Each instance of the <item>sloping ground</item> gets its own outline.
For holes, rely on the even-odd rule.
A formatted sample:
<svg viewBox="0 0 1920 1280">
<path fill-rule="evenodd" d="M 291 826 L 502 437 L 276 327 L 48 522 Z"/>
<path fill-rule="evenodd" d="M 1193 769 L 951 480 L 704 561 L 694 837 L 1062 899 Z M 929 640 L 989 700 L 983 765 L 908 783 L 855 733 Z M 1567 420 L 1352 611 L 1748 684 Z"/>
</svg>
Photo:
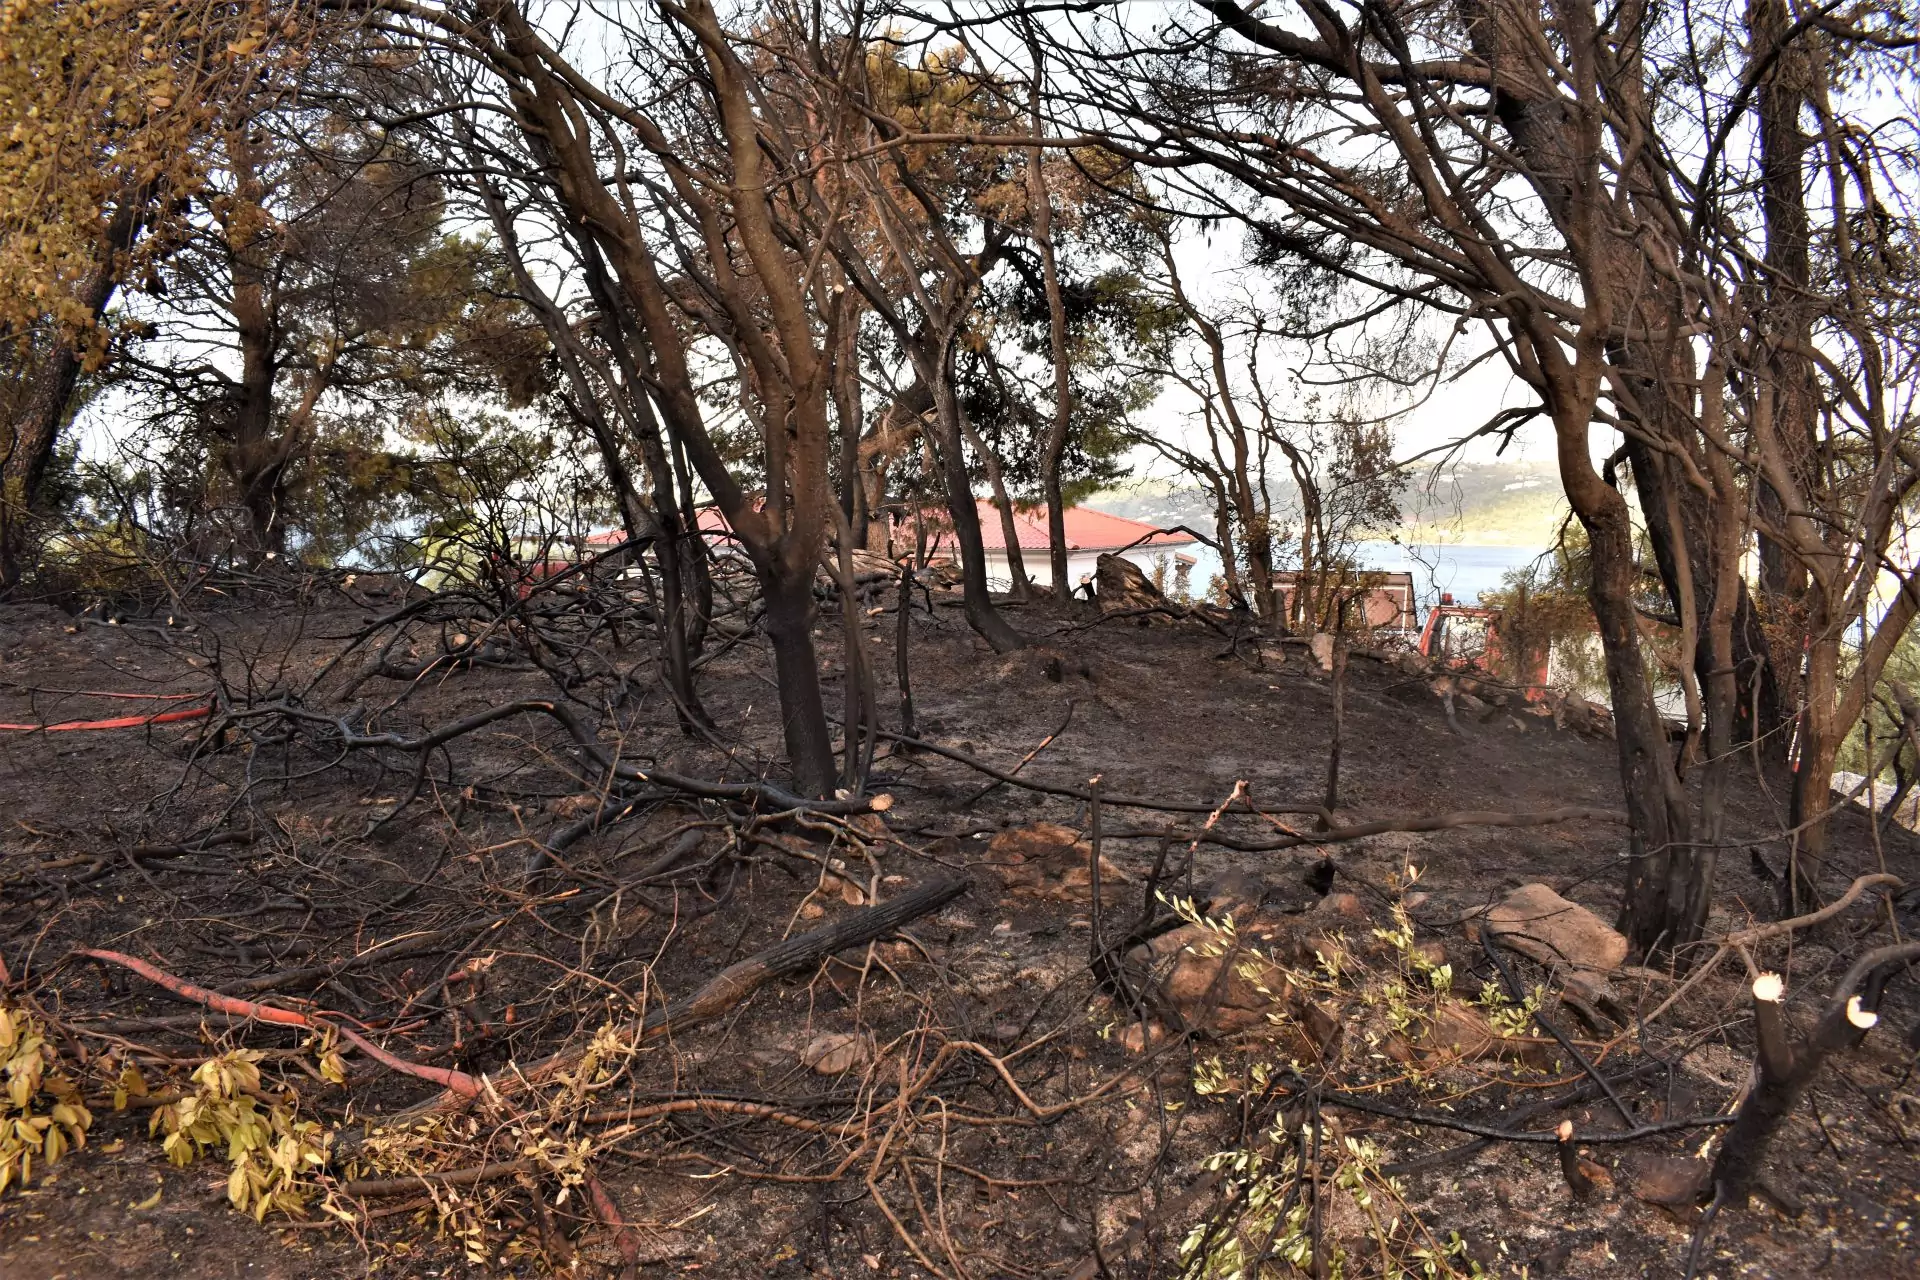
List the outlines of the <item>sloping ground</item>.
<svg viewBox="0 0 1920 1280">
<path fill-rule="evenodd" d="M 0 1274 L 10 1277 L 461 1274 L 463 1241 L 495 1271 L 723 1275 L 1174 1275 L 1190 1229 L 1221 1223 L 1202 1250 L 1304 1241 L 1354 1276 L 1419 1266 L 1600 1277 L 1683 1274 L 1700 1209 L 1647 1199 L 1711 1126 L 1613 1143 L 1626 1121 L 1572 1062 L 1508 1001 L 1467 1005 L 1501 976 L 1465 927 L 1480 909 L 1537 882 L 1612 919 L 1622 829 L 1604 820 L 1398 832 L 1317 846 L 1311 809 L 1325 793 L 1333 687 L 1298 645 L 1268 645 L 1257 665 L 1202 627 L 1015 614 L 1037 647 L 1004 658 L 985 653 L 946 602 L 913 620 L 912 679 L 923 749 L 880 752 L 874 786 L 894 798 L 883 822 L 747 820 L 735 805 L 656 802 L 571 844 L 530 878 L 528 856 L 597 807 L 594 778 L 544 716 L 505 717 L 431 755 L 414 799 L 413 755 L 329 749 L 324 727 L 240 718 L 215 742 L 201 720 L 122 730 L 0 734 L 1 958 L 61 1039 L 96 1116 L 87 1147 L 0 1201 Z M 213 693 L 258 709 L 309 686 L 301 706 L 361 709 L 401 736 L 557 688 L 504 642 L 494 661 L 397 679 L 359 675 L 392 628 L 329 667 L 389 602 L 326 596 L 166 622 L 164 614 L 107 627 L 27 605 L 0 611 L 0 721 L 46 723 L 125 714 L 100 692 Z M 240 1045 L 264 1051 L 262 1091 L 321 1121 L 394 1114 L 436 1091 L 349 1050 L 345 1086 L 323 1079 L 309 1035 L 183 1004 L 123 968 L 69 958 L 79 945 L 122 952 L 215 991 L 356 1026 L 406 1063 L 491 1076 L 504 1089 L 403 1150 L 340 1143 L 334 1180 L 482 1170 L 486 1176 L 340 1200 L 356 1226 L 255 1224 L 226 1207 L 229 1168 L 219 1149 L 176 1171 L 146 1133 L 150 1105 L 113 1113 L 110 1078 L 131 1061 L 161 1097 L 214 1051 Z M 1766 1205 L 1716 1216 L 1699 1275 L 1912 1275 L 1920 1190 L 1911 978 L 1889 990 L 1880 1029 L 1823 1075 L 1776 1145 L 1770 1181 L 1796 1217 Z M 1350 665 L 1336 826 L 1465 811 L 1517 814 L 1616 806 L 1613 743 L 1491 707 L 1450 726 L 1426 679 L 1358 655 Z M 1614 973 L 1610 993 L 1624 1024 L 1584 1025 L 1552 995 L 1561 976 L 1515 956 L 1507 964 L 1601 1071 L 1642 1126 L 1723 1115 L 1744 1086 L 1753 1048 L 1743 980 L 1731 963 L 1645 1024 L 1677 987 L 1658 972 Z M 758 640 L 733 647 L 701 673 L 717 742 L 682 735 L 643 640 L 621 649 L 600 624 L 548 619 L 604 658 L 566 692 L 628 760 L 702 779 L 777 776 L 778 710 Z M 643 1047 L 603 1037 L 593 1068 L 535 1090 L 514 1085 L 514 1071 L 692 992 L 741 958 L 956 872 L 972 877 L 969 894 L 871 947 L 857 947 Z M 1786 968 L 1791 1011 L 1804 1019 L 1855 953 L 1886 939 L 1888 907 L 1867 904 L 1759 959 Z M 1745 848 L 1782 866 L 1773 801 L 1742 779 L 1713 931 L 1774 914 Z M 1825 893 L 1883 866 L 1911 884 L 1920 865 L 1910 833 L 1843 813 Z M 1461 1149 L 1445 1118 L 1542 1134 L 1564 1117 L 1612 1185 L 1576 1202 L 1551 1143 Z M 1101 805 L 1104 891 L 1094 912 L 1084 851 L 1093 816 L 1083 799 L 998 785 L 957 756 L 1051 787 L 1186 803 L 1197 812 Z M 1093 954 L 1100 934 L 1197 938 L 1172 979 Z M 883 723 L 894 725 L 893 616 L 869 623 Z M 1148 889 L 1236 913 L 1233 937 L 1167 917 Z M 432 657 L 470 622 L 422 626 L 388 655 Z M 1252 1151 L 1272 1184 L 1207 1174 L 1208 1156 Z M 1207 814 L 1243 784 L 1259 813 Z"/>
</svg>

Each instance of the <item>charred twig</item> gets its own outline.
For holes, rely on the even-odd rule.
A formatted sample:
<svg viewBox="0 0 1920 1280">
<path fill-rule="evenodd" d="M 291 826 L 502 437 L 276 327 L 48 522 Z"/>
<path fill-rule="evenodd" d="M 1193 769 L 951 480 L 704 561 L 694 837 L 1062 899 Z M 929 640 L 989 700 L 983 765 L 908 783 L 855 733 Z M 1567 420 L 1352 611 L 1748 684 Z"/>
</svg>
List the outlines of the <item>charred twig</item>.
<svg viewBox="0 0 1920 1280">
<path fill-rule="evenodd" d="M 1562 1120 L 1556 1130 L 1558 1157 L 1563 1177 L 1575 1199 L 1584 1201 L 1591 1198 L 1597 1188 L 1596 1181 L 1588 1172 L 1579 1156 L 1574 1135 L 1574 1127 L 1571 1120 Z"/>
<path fill-rule="evenodd" d="M 1060 724 L 1008 771 L 1008 779 L 996 779 L 961 802 L 958 809 L 969 810 L 1015 775 L 1019 774 L 1022 769 L 1063 734 L 1070 725 L 1079 699 L 1069 699 L 1067 709 Z M 1089 791 L 1093 788 L 1090 782 Z"/>
<path fill-rule="evenodd" d="M 1566 1050 L 1587 1076 L 1598 1084 L 1630 1129 L 1639 1122 L 1624 1100 L 1598 1071 L 1584 1052 L 1538 1009 L 1532 1015 L 1535 1022 Z M 1479 931 L 1484 952 L 1499 972 L 1510 997 L 1517 1003 L 1525 1003 L 1525 993 L 1500 952 L 1501 943 L 1493 930 L 1484 928 Z"/>
</svg>

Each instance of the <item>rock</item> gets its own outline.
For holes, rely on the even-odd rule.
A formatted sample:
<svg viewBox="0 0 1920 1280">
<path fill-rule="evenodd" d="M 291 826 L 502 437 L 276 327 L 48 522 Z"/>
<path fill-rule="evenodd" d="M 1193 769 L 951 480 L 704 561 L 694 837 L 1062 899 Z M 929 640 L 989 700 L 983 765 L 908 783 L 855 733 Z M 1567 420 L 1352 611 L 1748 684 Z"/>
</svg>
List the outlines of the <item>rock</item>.
<svg viewBox="0 0 1920 1280">
<path fill-rule="evenodd" d="M 1244 947 L 1236 948 L 1217 932 L 1199 925 L 1185 925 L 1132 949 L 1128 957 L 1137 971 L 1152 974 L 1160 1012 L 1178 1017 L 1179 1024 L 1190 1030 L 1217 1035 L 1229 1035 L 1267 1023 L 1267 1014 L 1285 1012 L 1294 993 L 1282 969 Z M 1232 964 L 1223 977 L 1222 966 Z"/>
<path fill-rule="evenodd" d="M 1527 1036 L 1502 1036 L 1478 1009 L 1456 1000 L 1446 1000 L 1440 1004 L 1418 1040 L 1421 1053 L 1430 1058 L 1439 1057 L 1472 1061 L 1500 1059 L 1536 1066 L 1546 1066 L 1556 1045 L 1549 1039 Z"/>
<path fill-rule="evenodd" d="M 989 843 L 987 862 L 996 866 L 1008 891 L 1064 900 L 1090 897 L 1092 848 L 1075 830 L 1052 823 L 1042 822 L 1001 832 Z M 1103 885 L 1127 884 L 1129 877 L 1107 858 L 1100 859 Z"/>
<path fill-rule="evenodd" d="M 1238 924 L 1246 924 L 1259 911 L 1267 892 L 1267 886 L 1260 878 L 1244 870 L 1235 868 L 1221 873 L 1197 888 L 1196 897 L 1204 916 L 1217 920 L 1230 916 Z"/>
<path fill-rule="evenodd" d="M 1485 913 L 1484 926 L 1513 950 L 1575 978 L 1584 995 L 1605 989 L 1605 976 L 1619 968 L 1629 952 L 1628 941 L 1589 910 L 1560 896 L 1543 883 L 1524 885 Z"/>
<path fill-rule="evenodd" d="M 1648 1153 L 1636 1153 L 1626 1157 L 1624 1170 L 1633 1195 L 1647 1203 L 1676 1208 L 1697 1206 L 1706 1187 L 1709 1172 L 1707 1163 L 1703 1159 Z"/>
<path fill-rule="evenodd" d="M 821 1075 L 839 1075 L 868 1061 L 872 1051 L 864 1037 L 850 1033 L 824 1033 L 814 1037 L 801 1052 L 800 1060 L 803 1065 Z"/>
<path fill-rule="evenodd" d="M 1329 893 L 1312 908 L 1311 915 L 1347 920 L 1359 921 L 1367 918 L 1365 909 L 1358 896 L 1352 893 Z"/>
<path fill-rule="evenodd" d="M 1120 555 L 1108 553 L 1099 555 L 1096 563 L 1095 584 L 1099 607 L 1104 613 L 1119 610 L 1166 607 L 1166 599 L 1141 569 Z"/>
<path fill-rule="evenodd" d="M 838 896 L 848 906 L 861 906 L 867 904 L 867 890 L 852 875 L 842 860 L 836 858 L 829 861 L 829 869 L 821 875 L 821 892 Z"/>
<path fill-rule="evenodd" d="M 1300 1024 L 1315 1052 L 1322 1062 L 1328 1062 L 1337 1057 L 1339 1042 L 1344 1027 L 1338 1016 L 1319 1003 L 1312 1001 L 1305 1001 L 1299 1013 Z"/>
</svg>

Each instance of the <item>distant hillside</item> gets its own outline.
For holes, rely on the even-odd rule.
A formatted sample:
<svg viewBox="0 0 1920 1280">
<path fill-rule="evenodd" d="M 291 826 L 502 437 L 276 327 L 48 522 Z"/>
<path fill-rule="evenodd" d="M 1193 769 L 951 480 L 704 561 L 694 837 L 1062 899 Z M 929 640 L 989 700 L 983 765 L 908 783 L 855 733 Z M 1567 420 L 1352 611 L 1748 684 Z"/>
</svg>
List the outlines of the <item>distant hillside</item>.
<svg viewBox="0 0 1920 1280">
<path fill-rule="evenodd" d="M 1567 508 L 1552 468 L 1523 463 L 1464 464 L 1439 473 L 1416 473 L 1402 497 L 1403 520 L 1397 528 L 1370 531 L 1377 536 L 1393 534 L 1412 544 L 1448 543 L 1544 548 L 1553 541 Z M 1145 481 L 1137 485 L 1096 493 L 1086 504 L 1095 509 L 1164 526 L 1183 523 L 1210 534 L 1214 516 L 1211 499 L 1200 487 L 1159 481 Z M 1298 512 L 1297 492 L 1290 481 L 1275 481 L 1271 492 L 1276 512 L 1292 519 Z"/>
</svg>

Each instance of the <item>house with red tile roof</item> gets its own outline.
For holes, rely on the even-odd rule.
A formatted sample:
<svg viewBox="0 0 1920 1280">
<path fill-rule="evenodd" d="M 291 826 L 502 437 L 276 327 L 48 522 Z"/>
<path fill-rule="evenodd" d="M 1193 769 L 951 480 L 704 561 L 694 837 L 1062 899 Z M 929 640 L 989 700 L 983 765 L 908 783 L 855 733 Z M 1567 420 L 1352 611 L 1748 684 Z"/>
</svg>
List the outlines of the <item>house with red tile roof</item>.
<svg viewBox="0 0 1920 1280">
<path fill-rule="evenodd" d="M 1082 507 L 1072 507 L 1064 513 L 1069 553 L 1069 578 L 1076 586 L 1092 578 L 1100 554 L 1119 552 L 1150 576 L 1160 570 L 1168 592 L 1204 589 L 1205 583 L 1189 583 L 1187 575 L 1197 560 L 1192 551 L 1199 541 L 1189 533 L 1156 531 L 1156 526 Z M 1042 586 L 1050 583 L 1049 542 L 1045 509 L 1015 510 L 1015 526 L 1028 577 Z M 1011 582 L 1005 534 L 998 508 L 988 499 L 977 502 L 990 585 L 996 590 L 1007 590 Z M 928 507 L 929 559 L 935 562 L 957 562 L 957 550 L 944 507 Z M 703 507 L 698 514 L 701 527 L 710 537 L 724 534 L 727 522 L 715 507 Z M 911 523 L 896 526 L 893 537 L 895 553 L 911 552 L 914 535 Z M 586 539 L 591 549 L 617 545 L 625 536 L 620 530 L 606 530 Z"/>
<path fill-rule="evenodd" d="M 1152 578 L 1159 570 L 1166 592 L 1182 593 L 1206 587 L 1204 583 L 1191 583 L 1188 576 L 1197 559 L 1193 552 L 1199 540 L 1185 532 L 1158 532 L 1154 525 L 1077 506 L 1063 512 L 1068 552 L 1069 581 L 1077 587 L 1093 577 L 1099 555 L 1118 552 Z M 1045 508 L 1022 510 L 1015 507 L 1014 522 L 1023 563 L 1029 579 L 1042 586 L 1050 584 L 1049 554 L 1050 544 Z M 1007 590 L 1011 582 L 1007 542 L 1000 511 L 992 501 L 983 499 L 977 503 L 990 585 L 996 590 Z M 939 540 L 937 558 L 954 559 L 956 553 L 949 530 Z"/>
</svg>

